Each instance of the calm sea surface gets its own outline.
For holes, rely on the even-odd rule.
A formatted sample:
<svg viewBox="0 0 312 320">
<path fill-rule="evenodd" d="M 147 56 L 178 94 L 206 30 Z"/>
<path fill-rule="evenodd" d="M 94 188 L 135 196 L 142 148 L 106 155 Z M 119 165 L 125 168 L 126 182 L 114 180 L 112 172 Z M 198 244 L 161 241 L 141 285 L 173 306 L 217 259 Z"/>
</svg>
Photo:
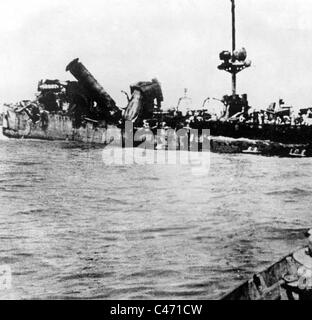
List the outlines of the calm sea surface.
<svg viewBox="0 0 312 320">
<path fill-rule="evenodd" d="M 0 298 L 28 299 L 35 298 L 61 299 L 68 298 L 115 299 L 216 299 L 243 281 L 303 244 L 302 230 L 312 226 L 311 204 L 312 194 L 312 159 L 271 158 L 249 155 L 226 155 L 205 153 L 210 159 L 210 169 L 207 175 L 194 174 L 193 165 L 136 165 L 108 166 L 102 159 L 102 149 L 80 146 L 71 143 L 17 140 L 9 140 L 0 142 L 0 265 L 10 265 L 12 272 L 12 289 L 0 291 Z"/>
</svg>

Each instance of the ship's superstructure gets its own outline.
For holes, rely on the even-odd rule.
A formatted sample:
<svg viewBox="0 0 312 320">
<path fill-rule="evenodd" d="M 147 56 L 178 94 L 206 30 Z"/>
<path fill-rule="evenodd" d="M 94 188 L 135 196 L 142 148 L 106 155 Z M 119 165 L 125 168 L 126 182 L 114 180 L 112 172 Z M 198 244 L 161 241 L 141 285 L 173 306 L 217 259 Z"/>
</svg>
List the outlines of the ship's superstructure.
<svg viewBox="0 0 312 320">
<path fill-rule="evenodd" d="M 202 150 L 203 143 L 208 139 L 211 151 L 224 152 L 240 152 L 258 154 L 293 156 L 307 156 L 312 155 L 312 108 L 302 108 L 298 115 L 294 113 L 292 107 L 286 106 L 281 98 L 278 103 L 272 103 L 269 107 L 256 110 L 250 107 L 247 94 L 237 95 L 237 74 L 252 64 L 247 58 L 247 52 L 245 48 L 236 50 L 235 5 L 235 0 L 231 0 L 232 10 L 232 48 L 230 52 L 225 50 L 220 53 L 221 64 L 217 68 L 231 74 L 232 84 L 232 95 L 225 95 L 220 99 L 206 97 L 203 103 L 202 108 L 191 110 L 192 101 L 185 90 L 184 96 L 179 99 L 177 106 L 164 111 L 162 107 L 163 95 L 160 82 L 155 78 L 150 81 L 140 81 L 130 85 L 130 95 L 123 90 L 127 97 L 127 102 L 125 106 L 117 106 L 114 100 L 83 64 L 77 58 L 67 65 L 66 69 L 75 77 L 76 81 L 43 80 L 39 81 L 37 98 L 33 101 L 25 100 L 13 105 L 6 105 L 3 117 L 3 134 L 9 137 L 70 140 L 108 144 L 111 140 L 106 137 L 107 129 L 114 127 L 120 131 L 121 141 L 124 137 L 126 125 L 130 123 L 133 128 L 133 132 L 148 132 L 155 136 L 154 142 L 150 147 L 160 148 L 156 141 L 169 141 L 169 137 L 160 140 L 156 137 L 159 132 L 165 135 L 174 132 L 179 138 L 174 140 L 188 139 L 188 150 L 193 142 L 198 145 L 198 150 Z M 208 102 L 217 102 L 221 106 L 219 112 L 212 111 L 207 108 Z M 162 148 L 168 148 L 167 144 L 162 142 Z M 141 140 L 130 145 L 140 144 Z M 178 141 L 177 150 L 181 147 Z M 197 138 L 193 138 L 195 130 Z"/>
</svg>

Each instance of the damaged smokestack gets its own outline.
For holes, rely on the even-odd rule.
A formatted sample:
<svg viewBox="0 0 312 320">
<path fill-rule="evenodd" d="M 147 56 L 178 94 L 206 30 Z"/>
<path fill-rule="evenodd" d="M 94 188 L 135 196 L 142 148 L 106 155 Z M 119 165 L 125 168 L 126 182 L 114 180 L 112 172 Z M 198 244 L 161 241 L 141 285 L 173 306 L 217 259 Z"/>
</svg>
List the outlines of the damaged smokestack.
<svg viewBox="0 0 312 320">
<path fill-rule="evenodd" d="M 71 73 L 87 91 L 89 91 L 93 98 L 99 105 L 104 106 L 111 110 L 116 109 L 116 105 L 114 100 L 110 96 L 104 89 L 87 69 L 80 61 L 79 63 L 79 58 L 75 59 L 67 65 L 66 70 L 71 72 Z"/>
</svg>

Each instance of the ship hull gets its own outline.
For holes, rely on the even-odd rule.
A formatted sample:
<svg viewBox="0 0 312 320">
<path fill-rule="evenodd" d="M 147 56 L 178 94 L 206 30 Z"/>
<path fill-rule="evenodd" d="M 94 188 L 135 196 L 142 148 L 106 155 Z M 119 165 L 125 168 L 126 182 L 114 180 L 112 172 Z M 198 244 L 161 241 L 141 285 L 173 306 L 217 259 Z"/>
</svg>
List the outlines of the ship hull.
<svg viewBox="0 0 312 320">
<path fill-rule="evenodd" d="M 121 130 L 113 125 L 108 125 L 100 127 L 91 122 L 87 122 L 84 126 L 77 128 L 73 127 L 73 120 L 70 116 L 55 114 L 49 114 L 46 124 L 39 120 L 36 124 L 31 121 L 26 113 L 19 113 L 9 110 L 5 115 L 3 121 L 3 135 L 9 138 L 15 138 L 49 140 L 55 140 L 72 141 L 95 144 L 104 145 L 110 144 L 120 146 L 124 146 Z M 210 151 L 220 153 L 251 153 L 255 155 L 280 156 L 291 157 L 292 151 L 295 149 L 300 151 L 304 150 L 305 156 L 312 156 L 312 151 L 309 143 L 299 143 L 287 144 L 279 142 L 274 142 L 269 140 L 241 138 L 236 126 L 237 137 L 231 137 L 225 136 L 227 124 L 222 127 L 212 127 L 210 130 L 211 135 L 209 135 L 204 147 L 203 143 L 200 138 L 194 143 L 189 143 L 189 149 L 197 151 Z M 145 147 L 148 145 L 141 141 L 135 141 L 132 145 Z M 168 145 L 162 147 L 165 149 L 173 149 Z M 159 149 L 156 142 L 155 138 L 154 148 Z M 234 129 L 229 127 L 229 132 Z M 252 148 L 253 152 L 247 152 Z M 253 135 L 257 136 L 256 131 Z M 179 149 L 179 144 L 176 148 Z"/>
<path fill-rule="evenodd" d="M 78 142 L 102 144 L 106 144 L 107 133 L 116 127 L 112 126 L 98 127 L 91 123 L 87 123 L 83 126 L 76 128 L 73 125 L 73 119 L 67 115 L 49 114 L 47 123 L 44 124 L 40 121 L 33 123 L 25 113 L 16 113 L 8 110 L 3 122 L 3 135 L 10 138 L 15 138 L 49 140 L 78 141 Z"/>
</svg>

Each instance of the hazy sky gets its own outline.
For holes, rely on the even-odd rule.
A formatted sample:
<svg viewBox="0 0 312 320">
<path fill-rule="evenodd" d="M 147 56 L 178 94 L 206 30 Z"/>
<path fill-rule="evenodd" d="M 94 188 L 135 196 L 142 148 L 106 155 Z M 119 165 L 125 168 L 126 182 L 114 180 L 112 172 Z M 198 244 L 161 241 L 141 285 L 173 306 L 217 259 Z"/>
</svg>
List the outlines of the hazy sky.
<svg viewBox="0 0 312 320">
<path fill-rule="evenodd" d="M 0 102 L 13 102 L 34 97 L 38 80 L 45 78 L 66 80 L 73 79 L 71 75 L 65 72 L 66 65 L 76 57 L 88 68 L 119 105 L 125 105 L 125 99 L 119 90 L 128 89 L 130 84 L 142 80 L 150 80 L 156 76 L 162 84 L 166 106 L 176 106 L 177 100 L 183 93 L 183 88 L 187 87 L 194 103 L 199 106 L 207 96 L 219 97 L 231 91 L 231 83 L 229 74 L 217 69 L 219 51 L 231 49 L 231 31 L 230 0 L 26 0 L 0 0 L 0 39 L 1 43 L 0 60 Z M 238 93 L 248 93 L 250 104 L 256 107 L 265 106 L 281 97 L 288 103 L 300 106 L 312 106 L 312 66 L 310 62 L 312 55 L 312 0 L 236 0 L 237 12 L 237 47 L 246 47 L 249 59 L 253 62 L 252 67 L 242 72 L 238 78 Z"/>
</svg>

